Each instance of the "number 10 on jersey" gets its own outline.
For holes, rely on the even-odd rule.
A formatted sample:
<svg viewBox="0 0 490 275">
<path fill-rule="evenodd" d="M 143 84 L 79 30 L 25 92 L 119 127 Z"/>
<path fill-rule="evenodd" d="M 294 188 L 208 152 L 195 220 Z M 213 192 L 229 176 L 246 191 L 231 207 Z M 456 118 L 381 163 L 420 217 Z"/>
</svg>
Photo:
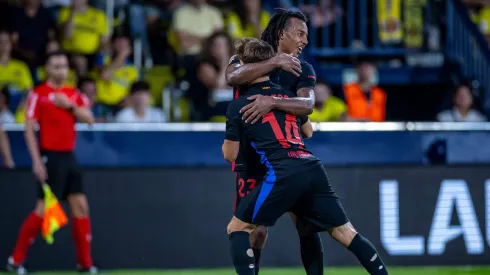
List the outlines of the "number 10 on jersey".
<svg viewBox="0 0 490 275">
<path fill-rule="evenodd" d="M 290 148 L 292 144 L 299 145 L 299 147 L 303 147 L 304 145 L 300 136 L 299 129 L 296 116 L 290 114 L 286 114 L 285 121 L 285 125 L 284 130 L 287 136 L 285 137 L 277 119 L 273 112 L 270 112 L 263 116 L 262 123 L 269 123 L 271 126 L 274 134 L 276 138 L 283 148 Z"/>
</svg>

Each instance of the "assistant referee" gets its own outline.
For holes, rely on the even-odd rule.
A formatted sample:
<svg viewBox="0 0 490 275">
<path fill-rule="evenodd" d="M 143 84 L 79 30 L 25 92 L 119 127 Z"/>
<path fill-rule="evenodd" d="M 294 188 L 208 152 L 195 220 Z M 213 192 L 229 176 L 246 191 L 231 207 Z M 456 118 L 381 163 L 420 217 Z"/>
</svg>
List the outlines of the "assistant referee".
<svg viewBox="0 0 490 275">
<path fill-rule="evenodd" d="M 91 124 L 95 121 L 88 106 L 88 99 L 75 88 L 63 84 L 67 78 L 69 69 L 67 56 L 61 52 L 55 52 L 48 55 L 46 59 L 46 69 L 47 77 L 46 82 L 38 86 L 29 94 L 26 109 L 25 138 L 33 164 L 33 171 L 38 181 L 38 199 L 34 210 L 27 218 L 21 227 L 15 248 L 8 260 L 8 270 L 21 274 L 26 272 L 22 265 L 25 260 L 28 249 L 41 230 L 42 220 L 44 209 L 42 183 L 47 183 L 58 198 L 67 201 L 70 207 L 72 219 L 72 235 L 76 250 L 78 269 L 82 272 L 93 274 L 98 272 L 97 268 L 93 266 L 91 254 L 91 227 L 89 217 L 88 203 L 83 188 L 81 171 L 73 152 L 76 138 L 75 125 L 77 121 Z M 36 136 L 35 125 L 39 125 L 39 145 Z"/>
</svg>

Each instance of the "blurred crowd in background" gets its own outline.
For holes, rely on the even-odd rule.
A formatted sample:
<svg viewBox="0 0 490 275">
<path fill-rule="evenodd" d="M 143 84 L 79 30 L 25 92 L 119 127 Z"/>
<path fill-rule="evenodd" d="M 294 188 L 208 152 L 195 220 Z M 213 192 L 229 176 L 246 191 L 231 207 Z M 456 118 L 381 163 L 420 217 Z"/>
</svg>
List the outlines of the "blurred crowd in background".
<svg viewBox="0 0 490 275">
<path fill-rule="evenodd" d="M 0 123 L 23 123 L 26 94 L 45 79 L 44 58 L 48 52 L 63 50 L 68 54 L 71 66 L 67 85 L 77 86 L 89 99 L 97 122 L 118 122 L 223 121 L 227 104 L 233 97 L 232 88 L 226 84 L 225 70 L 234 51 L 233 40 L 247 37 L 260 37 L 276 7 L 298 9 L 308 15 L 310 32 L 318 33 L 318 40 L 329 41 L 334 32 L 325 33 L 322 29 L 333 28 L 333 24 L 351 20 L 348 1 L 230 0 L 149 0 L 145 1 L 115 0 L 22 0 L 14 1 L 0 0 Z M 352 82 L 339 87 L 332 87 L 317 70 L 316 98 L 315 111 L 310 117 L 312 121 L 320 122 L 339 121 L 390 121 L 390 93 L 373 81 L 377 76 L 377 60 L 372 58 L 347 59 L 355 68 Z M 488 120 L 475 95 L 471 80 L 448 86 L 435 102 L 425 120 L 478 122 Z M 467 1 L 471 18 L 490 42 L 490 6 L 483 1 Z M 430 51 L 437 51 L 442 43 L 434 39 L 421 43 L 415 35 L 396 46 L 406 48 L 423 48 Z M 363 40 L 349 40 L 346 35 L 339 43 L 346 47 L 363 48 Z M 355 90 L 363 90 L 364 98 L 348 97 Z M 433 38 L 442 30 L 436 29 L 433 33 L 430 29 L 423 31 Z M 412 106 L 406 110 L 417 113 L 417 106 Z M 366 107 L 375 110 L 366 115 Z M 376 17 L 366 24 L 376 24 Z M 380 30 L 391 26 L 379 25 Z M 449 104 L 442 104 L 449 97 Z M 348 30 L 341 26 L 340 32 Z"/>
</svg>

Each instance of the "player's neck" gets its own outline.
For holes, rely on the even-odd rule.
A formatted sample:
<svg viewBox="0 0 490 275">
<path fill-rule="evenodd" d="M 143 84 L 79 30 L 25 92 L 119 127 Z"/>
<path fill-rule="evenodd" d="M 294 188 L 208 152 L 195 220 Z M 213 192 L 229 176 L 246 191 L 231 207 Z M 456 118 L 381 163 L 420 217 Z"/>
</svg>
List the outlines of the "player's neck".
<svg viewBox="0 0 490 275">
<path fill-rule="evenodd" d="M 253 84 L 263 82 L 268 81 L 270 80 L 269 76 L 265 76 L 260 78 L 259 78 L 252 82 L 250 83 Z"/>
<path fill-rule="evenodd" d="M 291 54 L 295 55 L 293 53 L 289 52 L 287 52 L 281 49 L 281 47 L 278 47 L 277 54 L 278 55 L 282 54 L 286 54 L 291 55 Z"/>
<path fill-rule="evenodd" d="M 0 57 L 0 64 L 5 65 L 7 65 L 9 63 L 10 59 L 10 55 L 8 54 L 1 54 Z"/>
<path fill-rule="evenodd" d="M 58 88 L 57 89 L 62 87 L 63 83 L 62 81 L 58 81 L 51 79 L 47 79 L 46 82 L 48 85 L 54 88 Z"/>
<path fill-rule="evenodd" d="M 290 53 L 285 52 L 279 47 L 278 47 L 277 54 L 277 55 L 284 54 L 292 54 Z"/>
</svg>

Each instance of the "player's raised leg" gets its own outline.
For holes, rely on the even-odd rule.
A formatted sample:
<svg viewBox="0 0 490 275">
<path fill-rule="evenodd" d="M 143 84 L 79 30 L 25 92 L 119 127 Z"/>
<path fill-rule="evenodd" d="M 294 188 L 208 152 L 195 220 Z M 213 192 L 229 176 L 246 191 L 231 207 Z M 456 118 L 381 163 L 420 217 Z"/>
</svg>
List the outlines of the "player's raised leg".
<svg viewBox="0 0 490 275">
<path fill-rule="evenodd" d="M 369 274 L 376 275 L 387 275 L 388 271 L 380 256 L 372 244 L 357 232 L 349 221 L 340 201 L 331 187 L 326 173 L 323 167 L 319 167 L 318 169 L 312 170 L 309 175 L 313 182 L 313 187 L 297 212 L 295 212 L 301 220 L 298 224 L 298 230 L 305 232 L 317 232 L 327 230 L 332 237 L 352 252 L 358 259 Z"/>
<path fill-rule="evenodd" d="M 350 222 L 343 225 L 329 230 L 329 232 L 333 238 L 343 245 L 354 254 L 369 274 L 376 275 L 387 275 L 388 272 L 384 263 L 373 244 L 356 231 Z"/>
<path fill-rule="evenodd" d="M 324 275 L 323 246 L 320 234 L 316 232 L 302 232 L 298 229 L 298 233 L 300 241 L 300 248 L 302 263 L 307 275 Z M 294 224 L 297 225 L 298 218 L 294 213 L 290 212 L 290 215 L 292 219 Z"/>
</svg>

